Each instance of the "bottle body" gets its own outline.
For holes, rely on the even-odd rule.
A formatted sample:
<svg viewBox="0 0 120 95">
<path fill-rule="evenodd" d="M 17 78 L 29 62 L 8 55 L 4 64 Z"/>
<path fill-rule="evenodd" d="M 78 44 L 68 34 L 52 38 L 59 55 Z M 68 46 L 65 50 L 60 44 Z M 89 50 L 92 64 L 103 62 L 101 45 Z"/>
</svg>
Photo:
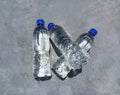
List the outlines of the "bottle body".
<svg viewBox="0 0 120 95">
<path fill-rule="evenodd" d="M 77 44 L 73 42 L 69 35 L 65 32 L 63 28 L 57 25 L 55 25 L 49 30 L 50 32 L 50 37 L 53 42 L 58 49 L 60 50 L 63 55 L 53 66 L 54 71 L 59 74 L 60 77 L 65 78 L 66 76 L 70 71 L 71 70 L 73 69 L 74 70 L 81 68 L 81 64 L 79 64 L 84 62 L 85 64 L 88 60 L 89 55 L 83 50 L 78 47 L 78 45 L 75 45 Z M 59 62 L 59 64 L 56 63 Z M 65 68 L 63 67 L 66 66 Z M 60 71 L 63 70 L 62 72 Z M 66 60 L 66 62 L 64 61 Z M 64 63 L 65 62 L 65 65 Z M 63 65 L 65 66 L 62 66 Z"/>
<path fill-rule="evenodd" d="M 34 76 L 36 79 L 43 78 L 47 78 L 51 77 L 50 63 L 49 54 L 50 49 L 49 40 L 49 33 L 48 33 L 46 28 L 44 26 L 40 25 L 39 26 L 38 25 L 34 31 L 33 36 L 34 51 Z"/>
</svg>

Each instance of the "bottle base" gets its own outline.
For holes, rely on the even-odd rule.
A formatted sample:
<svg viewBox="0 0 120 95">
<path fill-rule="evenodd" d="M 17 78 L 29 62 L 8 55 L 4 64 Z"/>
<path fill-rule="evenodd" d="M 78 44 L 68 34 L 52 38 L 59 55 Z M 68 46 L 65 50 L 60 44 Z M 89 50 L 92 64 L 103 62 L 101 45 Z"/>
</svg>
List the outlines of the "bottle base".
<svg viewBox="0 0 120 95">
<path fill-rule="evenodd" d="M 64 78 L 57 74 L 55 70 L 52 68 L 52 70 L 56 76 L 60 79 L 64 81 L 67 77 L 68 76 L 64 77 Z"/>
</svg>

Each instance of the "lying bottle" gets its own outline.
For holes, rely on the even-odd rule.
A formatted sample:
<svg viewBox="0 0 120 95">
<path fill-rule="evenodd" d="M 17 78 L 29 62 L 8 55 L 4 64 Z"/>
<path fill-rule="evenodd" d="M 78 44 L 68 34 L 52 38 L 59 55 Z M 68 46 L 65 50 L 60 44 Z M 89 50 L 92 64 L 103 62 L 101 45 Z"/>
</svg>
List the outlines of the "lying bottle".
<svg viewBox="0 0 120 95">
<path fill-rule="evenodd" d="M 58 60 L 58 62 L 56 62 L 53 66 L 54 71 L 62 78 L 65 78 L 68 73 L 72 70 L 75 70 L 81 68 L 81 64 L 79 63 L 87 63 L 89 58 L 89 54 L 85 51 L 82 49 L 80 49 L 78 45 L 75 45 L 77 44 L 73 42 L 71 38 L 65 31 L 61 26 L 57 25 L 56 25 L 53 23 L 49 23 L 48 25 L 48 29 L 50 32 L 50 38 L 55 45 L 61 52 L 64 55 L 60 58 L 63 60 Z M 63 63 L 64 64 L 59 64 L 59 63 Z M 67 63 L 64 63 L 65 62 Z M 65 70 L 62 70 L 63 69 Z"/>
<path fill-rule="evenodd" d="M 49 55 L 50 48 L 49 41 L 49 34 L 47 30 L 44 25 L 45 25 L 45 23 L 43 19 L 38 19 L 37 22 L 37 26 L 34 31 L 33 36 L 34 52 L 35 56 L 34 54 L 34 76 L 36 80 L 45 80 L 50 79 L 52 75 L 51 74 L 50 62 Z"/>
<path fill-rule="evenodd" d="M 90 51 L 94 44 L 94 38 L 97 34 L 97 30 L 94 28 L 91 29 L 87 32 L 89 33 L 84 33 L 78 37 L 76 41 L 75 40 L 76 44 L 78 44 L 80 48 L 85 50 L 86 51 L 90 54 Z M 68 77 L 72 77 L 78 75 L 80 72 L 81 74 L 82 68 L 79 69 L 73 71 L 72 69 L 68 75 Z M 85 63 L 81 63 L 82 65 L 82 67 L 86 64 Z"/>
<path fill-rule="evenodd" d="M 67 68 L 69 68 L 69 64 L 65 58 L 63 57 L 65 56 L 61 56 L 60 59 L 58 59 L 52 67 L 52 68 L 54 71 L 60 78 L 64 79 L 68 76 L 67 75 L 71 76 L 75 76 L 79 73 L 81 72 L 82 68 L 85 64 L 87 64 L 88 61 L 85 61 L 80 63 L 81 65 L 82 66 L 78 69 L 74 69 L 70 70 Z M 88 33 L 85 33 L 79 36 L 77 40 L 75 41 L 76 43 L 79 47 L 81 49 L 84 51 L 86 51 L 89 55 L 89 52 L 91 48 L 92 47 L 94 42 L 94 38 L 97 33 L 97 30 L 93 28 L 91 29 L 90 29 Z"/>
</svg>

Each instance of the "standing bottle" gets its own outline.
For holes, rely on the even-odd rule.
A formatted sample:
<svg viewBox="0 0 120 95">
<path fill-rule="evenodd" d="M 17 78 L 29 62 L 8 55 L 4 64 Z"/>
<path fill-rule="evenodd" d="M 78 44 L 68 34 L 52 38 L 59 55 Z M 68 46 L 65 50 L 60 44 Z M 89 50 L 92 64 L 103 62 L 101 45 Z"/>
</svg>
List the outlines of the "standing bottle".
<svg viewBox="0 0 120 95">
<path fill-rule="evenodd" d="M 39 19 L 36 21 L 37 25 L 37 26 L 34 31 L 33 36 L 34 52 L 34 76 L 36 80 L 45 80 L 50 79 L 52 75 L 51 76 L 50 62 L 49 53 L 50 49 L 49 40 L 49 34 L 46 28 L 45 27 L 45 23 L 43 19 Z"/>
<path fill-rule="evenodd" d="M 56 25 L 53 23 L 49 23 L 48 25 L 48 29 L 50 33 L 50 38 L 55 45 L 61 52 L 64 55 L 60 58 L 62 58 L 62 60 L 58 60 L 58 62 L 55 62 L 57 63 L 53 65 L 53 69 L 54 69 L 56 73 L 60 73 L 58 74 L 61 78 L 65 78 L 66 76 L 70 71 L 75 69 L 75 70 L 80 68 L 81 66 L 81 64 L 79 63 L 87 62 L 89 57 L 89 54 L 83 50 L 78 48 L 80 47 L 74 43 L 71 38 L 65 31 L 61 26 L 57 25 Z M 66 62 L 65 64 L 62 62 L 65 62 L 64 60 L 66 60 Z M 64 64 L 59 64 L 59 63 L 63 63 Z M 65 70 L 62 70 L 63 69 Z"/>
</svg>

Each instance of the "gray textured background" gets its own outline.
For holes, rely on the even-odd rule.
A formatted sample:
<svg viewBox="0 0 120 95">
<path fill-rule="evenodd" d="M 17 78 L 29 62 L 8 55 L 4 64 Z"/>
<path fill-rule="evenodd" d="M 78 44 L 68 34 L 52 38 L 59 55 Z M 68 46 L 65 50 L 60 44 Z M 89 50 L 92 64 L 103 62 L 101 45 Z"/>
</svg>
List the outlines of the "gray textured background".
<svg viewBox="0 0 120 95">
<path fill-rule="evenodd" d="M 120 95 L 120 36 L 120 0 L 0 0 L 0 95 Z M 35 26 L 35 20 L 38 18 L 42 18 L 46 20 L 46 25 L 49 21 L 53 21 L 57 24 L 62 25 L 69 34 L 71 34 L 74 40 L 82 33 L 87 32 L 91 27 L 95 27 L 98 29 L 99 33 L 95 40 L 95 45 L 92 51 L 92 56 L 89 64 L 88 64 L 83 68 L 83 72 L 78 76 L 71 79 L 68 78 L 64 81 L 62 81 L 53 74 L 53 76 L 51 80 L 43 82 L 34 80 L 32 73 L 32 64 L 33 55 L 32 40 L 32 36 L 33 30 Z M 51 62 L 53 63 L 57 58 L 57 57 L 52 49 Z"/>
</svg>

